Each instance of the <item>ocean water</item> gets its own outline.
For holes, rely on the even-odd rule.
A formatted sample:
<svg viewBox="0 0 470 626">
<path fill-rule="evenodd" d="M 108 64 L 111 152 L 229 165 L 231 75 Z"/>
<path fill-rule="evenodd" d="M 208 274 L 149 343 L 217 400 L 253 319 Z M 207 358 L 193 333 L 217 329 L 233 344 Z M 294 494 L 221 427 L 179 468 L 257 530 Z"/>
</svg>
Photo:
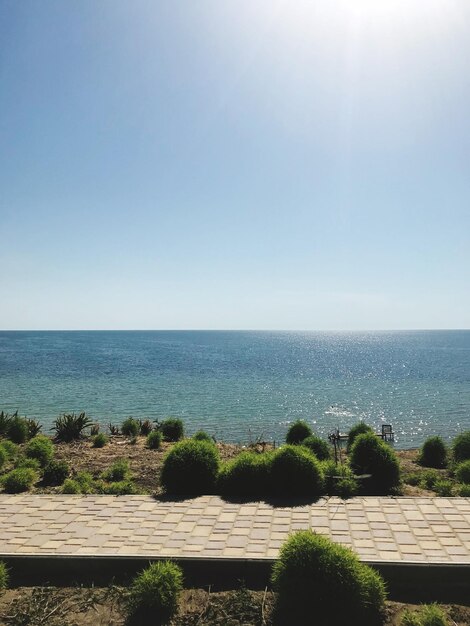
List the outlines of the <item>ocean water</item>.
<svg viewBox="0 0 470 626">
<path fill-rule="evenodd" d="M 396 448 L 418 447 L 429 434 L 440 434 L 447 439 L 464 429 L 470 429 L 470 331 L 348 332 L 128 331 L 0 332 L 0 408 L 41 420 L 46 433 L 59 413 L 86 411 L 94 420 L 104 424 L 119 423 L 126 417 L 159 419 L 172 415 L 184 419 L 189 435 L 202 427 L 219 439 L 243 444 L 258 438 L 281 441 L 292 420 L 303 418 L 322 436 L 337 427 L 343 432 L 360 419 L 379 429 L 382 423 L 393 424 Z"/>
</svg>

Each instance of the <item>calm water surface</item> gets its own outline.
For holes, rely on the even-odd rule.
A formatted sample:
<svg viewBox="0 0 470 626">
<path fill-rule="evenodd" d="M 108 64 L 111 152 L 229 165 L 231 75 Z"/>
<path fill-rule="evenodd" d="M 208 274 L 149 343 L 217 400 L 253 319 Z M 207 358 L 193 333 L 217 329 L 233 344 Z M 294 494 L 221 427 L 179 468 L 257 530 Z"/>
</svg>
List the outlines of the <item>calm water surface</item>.
<svg viewBox="0 0 470 626">
<path fill-rule="evenodd" d="M 464 429 L 470 429 L 470 331 L 430 331 L 345 333 L 295 332 L 142 331 L 69 332 L 0 332 L 0 408 L 40 419 L 47 429 L 61 412 L 86 411 L 94 420 L 104 423 L 119 422 L 127 416 L 161 418 L 171 415 L 184 418 L 189 434 L 202 427 L 220 439 L 243 443 L 258 437 L 279 440 L 284 436 L 289 423 L 299 417 L 306 420 L 323 436 L 336 427 L 345 430 L 361 418 L 379 429 L 382 423 L 393 423 L 397 447 L 417 446 L 430 434 L 438 433 L 447 438 Z"/>
</svg>

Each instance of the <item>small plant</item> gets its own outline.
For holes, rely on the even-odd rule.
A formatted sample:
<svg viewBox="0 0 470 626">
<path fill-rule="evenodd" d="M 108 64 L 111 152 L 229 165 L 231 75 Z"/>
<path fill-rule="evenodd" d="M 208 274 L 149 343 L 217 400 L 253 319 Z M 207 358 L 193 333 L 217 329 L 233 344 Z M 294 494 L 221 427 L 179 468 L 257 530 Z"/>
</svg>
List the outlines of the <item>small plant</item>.
<svg viewBox="0 0 470 626">
<path fill-rule="evenodd" d="M 455 475 L 458 481 L 465 484 L 470 484 L 470 459 L 463 462 L 458 465 L 455 470 Z"/>
<path fill-rule="evenodd" d="M 464 485 L 459 485 L 458 491 L 458 495 L 462 497 L 470 497 L 470 485 L 468 484 L 462 484 Z"/>
<path fill-rule="evenodd" d="M 14 467 L 15 469 L 24 468 L 28 468 L 33 470 L 39 474 L 41 467 L 40 462 L 36 459 L 31 458 L 23 456 L 20 456 L 16 459 Z"/>
<path fill-rule="evenodd" d="M 16 414 L 14 414 L 9 422 L 7 434 L 8 438 L 15 444 L 21 444 L 26 442 L 28 438 L 28 424 L 26 419 L 20 417 Z"/>
<path fill-rule="evenodd" d="M 3 590 L 7 588 L 9 583 L 9 575 L 8 570 L 6 564 L 2 561 L 0 561 L 0 590 Z"/>
<path fill-rule="evenodd" d="M 94 437 L 95 436 L 100 433 L 100 425 L 97 423 L 95 423 L 91 425 L 90 430 L 90 436 Z"/>
<path fill-rule="evenodd" d="M 108 442 L 108 439 L 104 433 L 97 433 L 93 438 L 93 442 L 92 444 L 93 448 L 101 448 L 105 446 Z"/>
<path fill-rule="evenodd" d="M 147 436 L 146 440 L 146 444 L 149 449 L 159 449 L 161 445 L 162 437 L 162 435 L 160 431 L 156 430 L 150 432 Z"/>
<path fill-rule="evenodd" d="M 350 464 L 351 468 L 356 475 L 371 474 L 370 484 L 369 482 L 370 490 L 374 493 L 389 493 L 400 484 L 400 469 L 398 460 L 395 454 L 389 446 L 372 433 L 365 433 L 357 436 L 350 451 Z"/>
<path fill-rule="evenodd" d="M 133 495 L 138 493 L 135 484 L 130 480 L 125 480 L 108 483 L 104 482 L 100 484 L 98 491 L 103 494 L 110 495 Z"/>
<path fill-rule="evenodd" d="M 362 434 L 373 433 L 373 429 L 368 425 L 364 422 L 359 422 L 351 428 L 348 434 L 347 449 L 348 455 L 350 451 L 354 442 L 358 436 Z"/>
<path fill-rule="evenodd" d="M 358 489 L 358 485 L 353 473 L 349 466 L 337 464 L 334 461 L 330 460 L 322 463 L 322 467 L 325 479 L 325 490 L 328 495 L 336 495 L 345 499 L 356 495 Z"/>
<path fill-rule="evenodd" d="M 61 461 L 52 459 L 44 469 L 43 477 L 43 481 L 44 485 L 51 486 L 55 486 L 62 485 L 67 478 L 70 472 L 69 466 L 65 461 Z"/>
<path fill-rule="evenodd" d="M 58 441 L 67 442 L 80 439 L 84 436 L 84 430 L 90 427 L 92 423 L 83 411 L 78 416 L 74 413 L 70 414 L 64 414 L 55 420 L 53 428 L 56 434 L 54 438 Z"/>
<path fill-rule="evenodd" d="M 444 612 L 437 604 L 433 604 L 429 605 L 424 605 L 416 611 L 405 610 L 401 619 L 401 626 L 448 626 L 448 621 Z"/>
<path fill-rule="evenodd" d="M 18 468 L 9 472 L 2 478 L 2 482 L 5 492 L 10 494 L 21 493 L 29 490 L 37 479 L 37 475 L 33 468 Z"/>
<path fill-rule="evenodd" d="M 93 477 L 90 472 L 82 471 L 77 473 L 75 480 L 79 486 L 81 493 L 85 494 L 94 493 L 94 482 Z"/>
<path fill-rule="evenodd" d="M 199 430 L 193 435 L 192 439 L 199 441 L 207 441 L 213 443 L 214 441 L 212 437 L 206 432 L 203 430 Z"/>
<path fill-rule="evenodd" d="M 161 482 L 166 492 L 174 494 L 202 494 L 213 493 L 219 469 L 219 455 L 217 449 L 213 444 L 203 441 L 195 441 L 189 439 L 178 443 L 168 452 L 164 459 L 161 474 Z"/>
<path fill-rule="evenodd" d="M 453 495 L 453 485 L 452 481 L 440 479 L 434 485 L 433 489 L 439 497 L 448 497 Z"/>
<path fill-rule="evenodd" d="M 442 438 L 438 436 L 432 436 L 425 441 L 420 451 L 418 459 L 418 463 L 424 467 L 437 468 L 445 468 L 447 465 L 447 457 L 448 453 L 447 448 Z"/>
<path fill-rule="evenodd" d="M 26 421 L 28 432 L 28 438 L 31 439 L 35 437 L 39 434 L 42 429 L 42 425 L 36 420 L 31 418 L 27 418 Z"/>
<path fill-rule="evenodd" d="M 42 467 L 46 466 L 52 458 L 54 454 L 54 446 L 51 440 L 47 437 L 43 435 L 38 435 L 29 441 L 26 447 L 26 455 L 30 458 L 38 460 Z"/>
<path fill-rule="evenodd" d="M 314 434 L 309 436 L 301 442 L 301 445 L 306 447 L 321 461 L 327 460 L 331 458 L 331 449 L 328 443 L 324 440 Z"/>
<path fill-rule="evenodd" d="M 144 436 L 148 436 L 153 429 L 153 427 L 152 422 L 148 419 L 144 420 L 139 420 L 140 435 Z"/>
<path fill-rule="evenodd" d="M 130 473 L 129 462 L 125 459 L 117 459 L 111 466 L 111 467 L 102 474 L 103 479 L 109 482 L 116 482 L 125 480 L 130 477 Z"/>
<path fill-rule="evenodd" d="M 344 624 L 359 624 L 363 626 L 371 626 L 378 623 L 384 608 L 385 596 L 385 585 L 379 574 L 369 567 L 361 563 L 356 555 L 351 550 L 333 542 L 324 536 L 317 535 L 310 531 L 301 531 L 290 536 L 281 548 L 279 558 L 273 567 L 272 582 L 278 593 L 278 612 L 280 617 L 285 617 L 287 623 L 299 626 L 309 626 L 314 623 L 332 626 L 344 626 Z"/>
<path fill-rule="evenodd" d="M 296 420 L 289 428 L 286 435 L 286 443 L 288 444 L 295 445 L 299 444 L 312 435 L 312 431 L 309 425 L 305 421 L 301 420 Z"/>
<path fill-rule="evenodd" d="M 453 457 L 455 462 L 458 463 L 470 459 L 470 430 L 461 433 L 454 439 L 452 447 Z"/>
<path fill-rule="evenodd" d="M 435 470 L 430 469 L 426 471 L 419 474 L 420 478 L 419 485 L 424 489 L 433 490 L 436 483 L 440 479 L 440 474 Z"/>
<path fill-rule="evenodd" d="M 128 607 L 131 617 L 144 619 L 152 616 L 161 623 L 166 621 L 176 614 L 178 606 L 178 598 L 182 590 L 183 582 L 183 573 L 179 566 L 169 561 L 159 561 L 152 564 L 144 570 L 134 579 L 129 592 Z"/>
<path fill-rule="evenodd" d="M 64 494 L 70 495 L 79 494 L 81 493 L 81 488 L 79 484 L 76 480 L 68 478 L 64 482 L 62 486 L 61 493 Z"/>
<path fill-rule="evenodd" d="M 131 417 L 129 417 L 122 423 L 121 428 L 121 433 L 128 437 L 136 437 L 139 433 L 140 427 L 138 421 Z"/>
<path fill-rule="evenodd" d="M 11 441 L 7 439 L 6 439 L 1 442 L 1 446 L 6 453 L 8 458 L 11 459 L 17 456 L 19 450 L 18 446 Z"/>
<path fill-rule="evenodd" d="M 422 473 L 418 472 L 412 472 L 414 473 L 407 474 L 404 478 L 404 482 L 412 486 L 419 486 L 421 481 Z"/>
<path fill-rule="evenodd" d="M 184 426 L 182 420 L 175 418 L 169 418 L 157 424 L 157 428 L 161 431 L 164 441 L 172 442 L 176 442 L 181 440 L 184 436 Z"/>
<path fill-rule="evenodd" d="M 234 459 L 226 463 L 220 471 L 218 478 L 218 489 L 223 495 L 230 496 L 262 496 L 267 494 L 269 490 L 270 474 L 272 454 L 268 453 L 243 452 Z"/>
<path fill-rule="evenodd" d="M 108 429 L 111 436 L 115 436 L 119 435 L 119 427 L 115 425 L 110 422 L 108 425 Z"/>
<path fill-rule="evenodd" d="M 300 446 L 290 445 L 285 445 L 276 451 L 273 455 L 270 474 L 271 482 L 271 491 L 276 494 L 282 496 L 299 496 L 316 497 L 322 493 L 324 485 L 324 478 L 322 469 L 320 463 L 317 458 L 306 449 Z"/>
<path fill-rule="evenodd" d="M 3 447 L 4 446 L 0 445 L 0 469 L 3 467 L 8 458 L 8 455 L 6 451 Z"/>
<path fill-rule="evenodd" d="M 6 436 L 8 433 L 9 425 L 11 420 L 11 416 L 7 413 L 2 410 L 0 413 L 0 436 Z"/>
</svg>

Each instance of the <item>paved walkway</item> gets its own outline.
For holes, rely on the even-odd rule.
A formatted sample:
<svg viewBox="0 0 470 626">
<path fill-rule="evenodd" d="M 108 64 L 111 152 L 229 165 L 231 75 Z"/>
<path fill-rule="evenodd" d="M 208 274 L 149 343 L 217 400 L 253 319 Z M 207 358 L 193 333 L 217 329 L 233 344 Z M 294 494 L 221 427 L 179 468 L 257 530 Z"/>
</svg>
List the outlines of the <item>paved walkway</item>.
<svg viewBox="0 0 470 626">
<path fill-rule="evenodd" d="M 212 495 L 178 502 L 159 502 L 148 496 L 104 496 L 26 495 L 0 495 L 0 556 L 49 556 L 53 555 L 90 556 L 180 557 L 255 559 L 273 559 L 290 532 L 310 528 L 354 549 L 363 561 L 463 564 L 470 565 L 470 498 L 392 498 L 364 497 L 344 501 L 338 498 L 324 498 L 311 505 L 297 507 L 273 506 L 266 503 L 230 503 Z"/>
</svg>

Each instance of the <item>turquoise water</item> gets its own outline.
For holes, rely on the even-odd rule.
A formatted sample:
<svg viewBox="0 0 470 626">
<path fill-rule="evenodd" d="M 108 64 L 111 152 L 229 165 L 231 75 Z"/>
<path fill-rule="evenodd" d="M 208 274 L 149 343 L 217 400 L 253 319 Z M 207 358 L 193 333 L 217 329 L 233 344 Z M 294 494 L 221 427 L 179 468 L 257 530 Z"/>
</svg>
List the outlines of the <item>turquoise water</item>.
<svg viewBox="0 0 470 626">
<path fill-rule="evenodd" d="M 325 435 L 335 427 L 345 430 L 361 418 L 379 429 L 382 423 L 392 423 L 396 434 L 396 447 L 418 446 L 430 434 L 438 433 L 447 438 L 470 426 L 470 331 L 436 331 L 331 333 L 315 332 L 121 331 L 68 332 L 0 332 L 0 408 L 40 419 L 47 429 L 61 412 L 86 411 L 93 419 L 102 423 L 119 422 L 127 416 L 161 418 L 171 415 L 183 418 L 190 433 L 202 427 L 219 439 L 241 443 L 258 438 L 282 440 L 290 422 L 298 418 L 307 420 L 319 434 Z"/>
</svg>

